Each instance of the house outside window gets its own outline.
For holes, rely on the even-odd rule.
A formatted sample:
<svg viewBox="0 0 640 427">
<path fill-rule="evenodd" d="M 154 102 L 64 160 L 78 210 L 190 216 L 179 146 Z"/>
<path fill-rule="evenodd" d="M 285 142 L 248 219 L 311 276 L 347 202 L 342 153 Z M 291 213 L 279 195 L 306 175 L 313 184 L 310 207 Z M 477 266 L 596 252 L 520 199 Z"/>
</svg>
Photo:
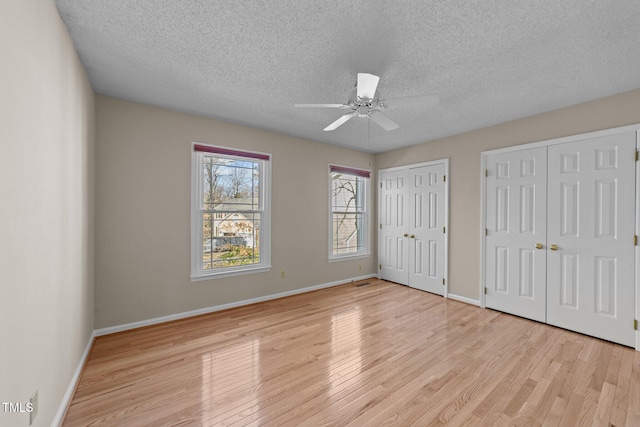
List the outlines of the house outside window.
<svg viewBox="0 0 640 427">
<path fill-rule="evenodd" d="M 194 143 L 192 155 L 192 254 L 191 277 L 193 281 L 246 273 L 268 271 L 270 267 L 270 168 L 270 154 L 247 152 L 229 148 Z"/>
<path fill-rule="evenodd" d="M 330 241 L 329 260 L 335 260 L 369 255 L 369 235 L 368 231 L 369 215 L 367 207 L 367 200 L 369 189 L 370 171 L 362 170 L 336 165 L 330 165 Z"/>
</svg>

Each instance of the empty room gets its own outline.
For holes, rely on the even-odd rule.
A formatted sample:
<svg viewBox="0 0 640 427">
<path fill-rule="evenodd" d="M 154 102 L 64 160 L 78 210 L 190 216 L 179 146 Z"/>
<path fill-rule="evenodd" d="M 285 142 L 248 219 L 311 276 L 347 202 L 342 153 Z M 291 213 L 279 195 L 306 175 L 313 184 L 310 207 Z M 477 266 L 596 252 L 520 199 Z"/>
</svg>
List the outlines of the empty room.
<svg viewBox="0 0 640 427">
<path fill-rule="evenodd" d="M 509 2 L 369 1 L 4 0 L 0 2 L 0 117 L 0 426 L 331 426 L 640 425 L 640 88 L 640 3 L 634 0 Z"/>
</svg>

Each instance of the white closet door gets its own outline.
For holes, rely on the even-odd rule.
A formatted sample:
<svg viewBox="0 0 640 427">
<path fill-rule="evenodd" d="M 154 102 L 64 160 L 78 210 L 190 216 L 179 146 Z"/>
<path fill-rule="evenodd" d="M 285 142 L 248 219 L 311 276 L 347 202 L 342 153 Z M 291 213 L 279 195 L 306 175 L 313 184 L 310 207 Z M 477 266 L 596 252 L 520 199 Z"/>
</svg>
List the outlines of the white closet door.
<svg viewBox="0 0 640 427">
<path fill-rule="evenodd" d="M 547 147 L 487 155 L 486 203 L 487 233 L 485 241 L 485 277 L 486 295 L 485 302 L 487 307 L 539 321 L 546 322 L 546 244 L 546 203 Z"/>
<path fill-rule="evenodd" d="M 634 307 L 634 285 L 635 175 L 635 152 L 636 132 L 621 134 L 557 145 L 549 147 L 548 196 L 548 234 L 547 271 L 548 294 L 547 323 L 630 346 L 634 346 L 634 332 L 632 327 Z"/>
<path fill-rule="evenodd" d="M 444 194 L 444 179 L 445 167 L 443 163 L 411 169 L 409 175 L 410 185 L 409 208 L 410 233 L 409 246 L 409 286 L 440 295 L 444 295 L 444 241 L 445 236 L 443 228 L 445 223 Z"/>
<path fill-rule="evenodd" d="M 408 230 L 409 232 L 408 201 L 409 191 L 408 170 L 386 172 L 381 174 L 380 205 L 380 215 L 381 227 L 379 231 L 379 247 L 381 252 L 379 257 L 381 265 L 380 274 L 381 278 L 398 283 L 407 284 L 409 268 L 409 257 L 408 253 L 409 245 Z"/>
</svg>

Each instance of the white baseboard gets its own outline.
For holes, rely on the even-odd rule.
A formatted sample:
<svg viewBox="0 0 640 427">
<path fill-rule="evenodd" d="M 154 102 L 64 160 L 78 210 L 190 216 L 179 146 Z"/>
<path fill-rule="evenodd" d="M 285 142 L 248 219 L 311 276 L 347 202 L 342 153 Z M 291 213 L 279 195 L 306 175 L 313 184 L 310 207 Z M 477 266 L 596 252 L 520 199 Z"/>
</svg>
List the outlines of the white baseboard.
<svg viewBox="0 0 640 427">
<path fill-rule="evenodd" d="M 465 297 L 450 293 L 448 293 L 447 298 L 466 303 L 471 305 L 480 306 L 480 301 L 478 300 L 473 299 Z"/>
<path fill-rule="evenodd" d="M 69 384 L 53 420 L 51 426 L 57 427 L 61 426 L 68 407 L 70 404 L 79 381 L 93 344 L 95 337 L 95 332 L 93 332 L 89 338 L 87 344 Z"/>
<path fill-rule="evenodd" d="M 173 314 L 135 322 L 98 329 L 94 331 L 94 336 L 101 336 L 138 328 L 186 318 L 242 306 L 284 297 L 308 292 L 321 289 L 344 284 L 354 281 L 378 277 L 374 274 L 372 274 L 322 284 L 259 297 L 220 305 Z"/>
</svg>

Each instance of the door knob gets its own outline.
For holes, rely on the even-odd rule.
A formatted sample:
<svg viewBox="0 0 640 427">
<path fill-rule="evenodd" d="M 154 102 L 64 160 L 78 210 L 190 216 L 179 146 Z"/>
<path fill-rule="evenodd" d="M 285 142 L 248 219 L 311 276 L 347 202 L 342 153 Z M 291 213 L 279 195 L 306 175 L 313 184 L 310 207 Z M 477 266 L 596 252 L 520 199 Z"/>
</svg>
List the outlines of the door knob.
<svg viewBox="0 0 640 427">
<path fill-rule="evenodd" d="M 413 239 L 414 238 L 415 238 L 414 234 L 411 234 L 409 237 Z"/>
<path fill-rule="evenodd" d="M 409 235 L 406 233 L 404 233 L 403 236 L 406 237 Z"/>
<path fill-rule="evenodd" d="M 559 247 L 555 244 L 552 244 L 549 246 L 551 250 L 556 251 L 558 248 Z"/>
<path fill-rule="evenodd" d="M 541 249 L 543 248 L 543 244 L 539 243 L 538 243 L 535 245 L 536 249 Z"/>
</svg>

